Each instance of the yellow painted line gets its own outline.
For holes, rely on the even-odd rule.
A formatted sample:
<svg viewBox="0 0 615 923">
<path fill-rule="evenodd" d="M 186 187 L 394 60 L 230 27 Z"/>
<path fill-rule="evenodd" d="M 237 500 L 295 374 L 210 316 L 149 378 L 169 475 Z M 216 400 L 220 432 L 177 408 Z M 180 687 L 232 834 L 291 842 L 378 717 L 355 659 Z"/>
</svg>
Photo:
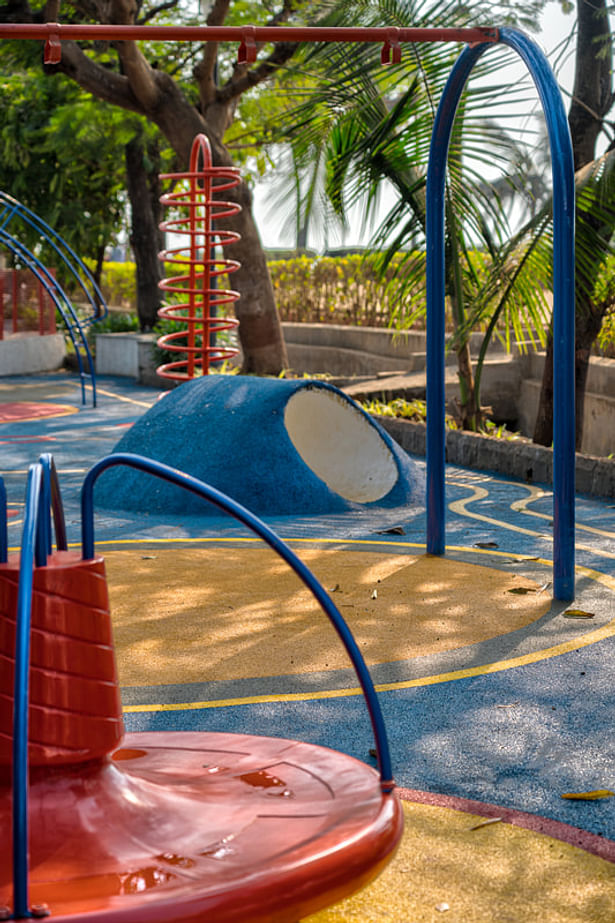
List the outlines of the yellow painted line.
<svg viewBox="0 0 615 923">
<path fill-rule="evenodd" d="M 552 542 L 552 536 L 518 526 L 477 513 L 471 512 L 467 509 L 467 505 L 478 500 L 488 497 L 489 493 L 485 488 L 473 487 L 460 483 L 455 484 L 472 491 L 471 496 L 449 503 L 449 509 L 458 514 L 494 525 L 505 530 L 518 532 L 548 542 Z M 599 557 L 615 560 L 615 553 L 609 552 L 598 547 L 575 542 L 575 549 L 587 551 Z M 589 527 L 584 527 L 576 524 L 577 528 L 596 533 L 606 537 L 612 537 L 612 533 L 603 532 Z M 532 515 L 549 520 L 552 518 L 544 514 L 533 513 L 525 511 Z M 529 490 L 533 489 L 523 485 L 517 485 Z M 515 501 L 519 504 L 524 501 Z M 527 503 L 532 499 L 528 498 Z"/>
<path fill-rule="evenodd" d="M 14 475 L 28 474 L 30 469 L 8 469 L 0 472 L 3 477 Z M 62 469 L 58 470 L 58 475 L 67 474 L 81 474 L 85 473 L 90 469 L 82 468 L 78 468 L 76 469 Z"/>
<path fill-rule="evenodd" d="M 550 540 L 541 533 L 495 519 L 479 513 L 471 512 L 467 509 L 468 504 L 488 497 L 489 493 L 486 489 L 478 487 L 470 487 L 467 485 L 458 485 L 472 491 L 470 496 L 450 503 L 448 508 L 452 511 L 461 515 L 491 524 L 505 529 L 545 540 Z"/>
<path fill-rule="evenodd" d="M 511 509 L 521 513 L 548 521 L 552 521 L 552 515 L 539 512 L 527 509 L 528 504 L 535 502 L 546 497 L 552 496 L 551 492 L 525 485 L 525 489 L 531 492 L 529 496 L 521 500 L 515 501 L 511 504 Z M 615 533 L 582 524 L 577 521 L 575 525 L 576 530 L 581 530 L 604 537 L 611 538 L 615 538 Z"/>
<path fill-rule="evenodd" d="M 117 394 L 97 387 L 97 394 L 99 394 L 111 397 L 119 401 L 128 403 L 143 407 L 150 408 L 155 402 L 148 403 Z M 91 391 L 93 390 L 92 386 L 86 384 L 85 388 Z"/>
<path fill-rule="evenodd" d="M 615 635 L 615 618 L 602 627 L 553 646 L 519 656 L 474 667 L 403 681 L 375 684 L 376 692 L 388 692 L 433 685 L 499 672 L 543 661 L 598 642 Z M 125 713 L 139 713 L 210 709 L 246 705 L 282 702 L 308 701 L 361 696 L 362 692 L 357 686 L 341 690 L 324 690 L 308 693 L 268 694 L 188 703 L 152 703 L 123 707 Z M 595 570 L 577 565 L 575 574 L 594 580 L 615 593 L 615 578 Z M 463 546 L 451 546 L 448 550 L 487 554 L 510 558 L 510 553 L 479 549 L 469 549 Z M 376 544 L 406 544 L 416 548 L 414 543 L 380 542 Z M 551 562 L 539 558 L 537 562 L 550 566 Z M 528 556 L 514 555 L 520 559 L 537 560 Z M 362 540 L 350 540 L 354 543 L 366 543 Z"/>
<path fill-rule="evenodd" d="M 615 635 L 615 618 L 606 625 L 565 642 L 521 656 L 461 670 L 448 672 L 410 680 L 375 685 L 376 691 L 381 692 L 394 691 L 438 684 L 503 671 L 553 658 Z M 196 702 L 178 703 L 152 703 L 124 707 L 123 711 L 127 713 L 138 713 L 210 709 L 244 705 L 283 702 L 320 700 L 360 696 L 363 692 L 357 687 L 338 690 L 323 690 L 307 693 L 270 694 Z M 239 537 L 233 538 L 202 538 L 179 538 L 111 540 L 97 543 L 103 545 L 131 545 L 192 543 L 211 544 L 261 544 L 260 538 Z M 398 548 L 425 549 L 424 543 L 383 540 L 288 538 L 287 543 L 384 546 Z M 526 560 L 551 567 L 553 563 L 547 559 L 492 549 L 482 549 L 465 546 L 447 546 L 447 550 L 492 557 L 514 558 L 519 561 Z M 577 565 L 575 574 L 594 580 L 615 593 L 615 578 L 595 570 Z M 71 543 L 68 547 L 80 547 L 80 543 Z"/>
</svg>

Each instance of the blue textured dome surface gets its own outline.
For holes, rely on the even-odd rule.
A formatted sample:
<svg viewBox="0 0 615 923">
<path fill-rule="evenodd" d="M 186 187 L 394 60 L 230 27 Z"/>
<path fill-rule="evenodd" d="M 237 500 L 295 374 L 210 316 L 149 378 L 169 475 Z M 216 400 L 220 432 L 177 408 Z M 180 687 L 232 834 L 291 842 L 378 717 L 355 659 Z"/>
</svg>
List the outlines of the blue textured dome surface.
<svg viewBox="0 0 615 923">
<path fill-rule="evenodd" d="M 192 380 L 167 393 L 136 422 L 115 447 L 114 452 L 136 453 L 170 465 L 208 483 L 260 515 L 291 515 L 337 513 L 349 510 L 407 505 L 420 499 L 420 479 L 411 460 L 367 414 L 337 388 L 320 381 L 267 379 L 244 376 L 213 375 Z M 323 398 L 332 396 L 349 407 L 349 414 L 360 415 L 358 430 L 365 432 L 364 420 L 382 440 L 397 469 L 395 483 L 383 497 L 373 502 L 359 503 L 347 499 L 328 486 L 301 457 L 289 435 L 285 422 L 286 405 L 293 395 L 305 390 L 325 393 Z M 197 514 L 217 513 L 214 507 L 194 495 L 144 473 L 117 467 L 104 473 L 96 486 L 96 501 L 101 507 L 159 513 Z M 337 434 L 323 425 L 314 428 L 313 436 L 323 455 Z M 360 431 L 354 451 L 361 453 Z"/>
</svg>

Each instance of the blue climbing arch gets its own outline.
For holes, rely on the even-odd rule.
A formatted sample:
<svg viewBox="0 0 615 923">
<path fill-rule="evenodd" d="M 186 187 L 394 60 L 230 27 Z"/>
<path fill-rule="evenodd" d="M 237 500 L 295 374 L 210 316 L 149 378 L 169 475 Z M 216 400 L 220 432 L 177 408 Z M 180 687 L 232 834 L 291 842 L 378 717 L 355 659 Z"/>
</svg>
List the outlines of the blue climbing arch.
<svg viewBox="0 0 615 923">
<path fill-rule="evenodd" d="M 20 262 L 34 274 L 50 297 L 60 315 L 75 352 L 81 384 L 82 404 L 86 404 L 86 382 L 92 387 L 92 404 L 96 407 L 96 386 L 94 365 L 86 334 L 87 327 L 107 316 L 108 309 L 102 293 L 85 264 L 63 238 L 41 218 L 21 203 L 4 192 L 0 192 L 0 243 L 16 256 Z M 18 239 L 19 227 L 25 225 L 34 229 L 45 243 L 51 247 L 80 292 L 80 298 L 86 307 L 80 316 L 66 291 L 40 259 Z"/>
</svg>

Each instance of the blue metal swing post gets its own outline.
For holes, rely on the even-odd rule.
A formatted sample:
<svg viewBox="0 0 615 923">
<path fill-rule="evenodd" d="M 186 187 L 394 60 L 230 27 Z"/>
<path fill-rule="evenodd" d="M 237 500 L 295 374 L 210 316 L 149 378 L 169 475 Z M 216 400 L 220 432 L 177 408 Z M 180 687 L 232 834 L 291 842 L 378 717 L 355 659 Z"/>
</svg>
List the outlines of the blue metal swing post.
<svg viewBox="0 0 615 923">
<path fill-rule="evenodd" d="M 569 601 L 574 598 L 575 454 L 574 338 L 575 332 L 574 275 L 574 230 L 575 196 L 573 156 L 569 130 L 560 92 L 547 60 L 535 43 L 519 30 L 501 28 L 498 40 L 514 49 L 524 61 L 535 83 L 541 100 L 548 129 L 552 162 L 554 247 L 553 262 L 554 292 L 553 323 L 554 382 L 553 472 L 554 515 L 553 520 L 553 595 L 556 600 Z M 476 61 L 490 46 L 490 42 L 467 46 L 454 65 L 440 102 L 433 128 L 427 180 L 427 553 L 442 555 L 445 549 L 445 430 L 444 418 L 445 390 L 444 346 L 445 340 L 445 202 L 446 163 L 455 114 L 465 84 Z"/>
</svg>

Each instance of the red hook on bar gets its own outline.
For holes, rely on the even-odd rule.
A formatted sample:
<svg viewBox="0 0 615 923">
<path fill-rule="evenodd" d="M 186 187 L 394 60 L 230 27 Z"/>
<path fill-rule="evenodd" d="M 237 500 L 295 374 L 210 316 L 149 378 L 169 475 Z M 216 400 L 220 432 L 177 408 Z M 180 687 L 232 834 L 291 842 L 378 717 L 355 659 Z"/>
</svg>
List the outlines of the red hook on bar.
<svg viewBox="0 0 615 923">
<path fill-rule="evenodd" d="M 44 64 L 59 64 L 62 58 L 62 47 L 59 32 L 59 30 L 50 30 L 44 46 Z"/>
<path fill-rule="evenodd" d="M 255 27 L 248 26 L 241 29 L 242 39 L 238 49 L 237 63 L 255 63 L 257 56 L 257 50 L 255 34 Z"/>
<path fill-rule="evenodd" d="M 401 63 L 401 47 L 399 41 L 399 30 L 396 28 L 390 28 L 387 32 L 385 42 L 382 48 L 381 55 L 381 63 L 384 65 Z"/>
</svg>

